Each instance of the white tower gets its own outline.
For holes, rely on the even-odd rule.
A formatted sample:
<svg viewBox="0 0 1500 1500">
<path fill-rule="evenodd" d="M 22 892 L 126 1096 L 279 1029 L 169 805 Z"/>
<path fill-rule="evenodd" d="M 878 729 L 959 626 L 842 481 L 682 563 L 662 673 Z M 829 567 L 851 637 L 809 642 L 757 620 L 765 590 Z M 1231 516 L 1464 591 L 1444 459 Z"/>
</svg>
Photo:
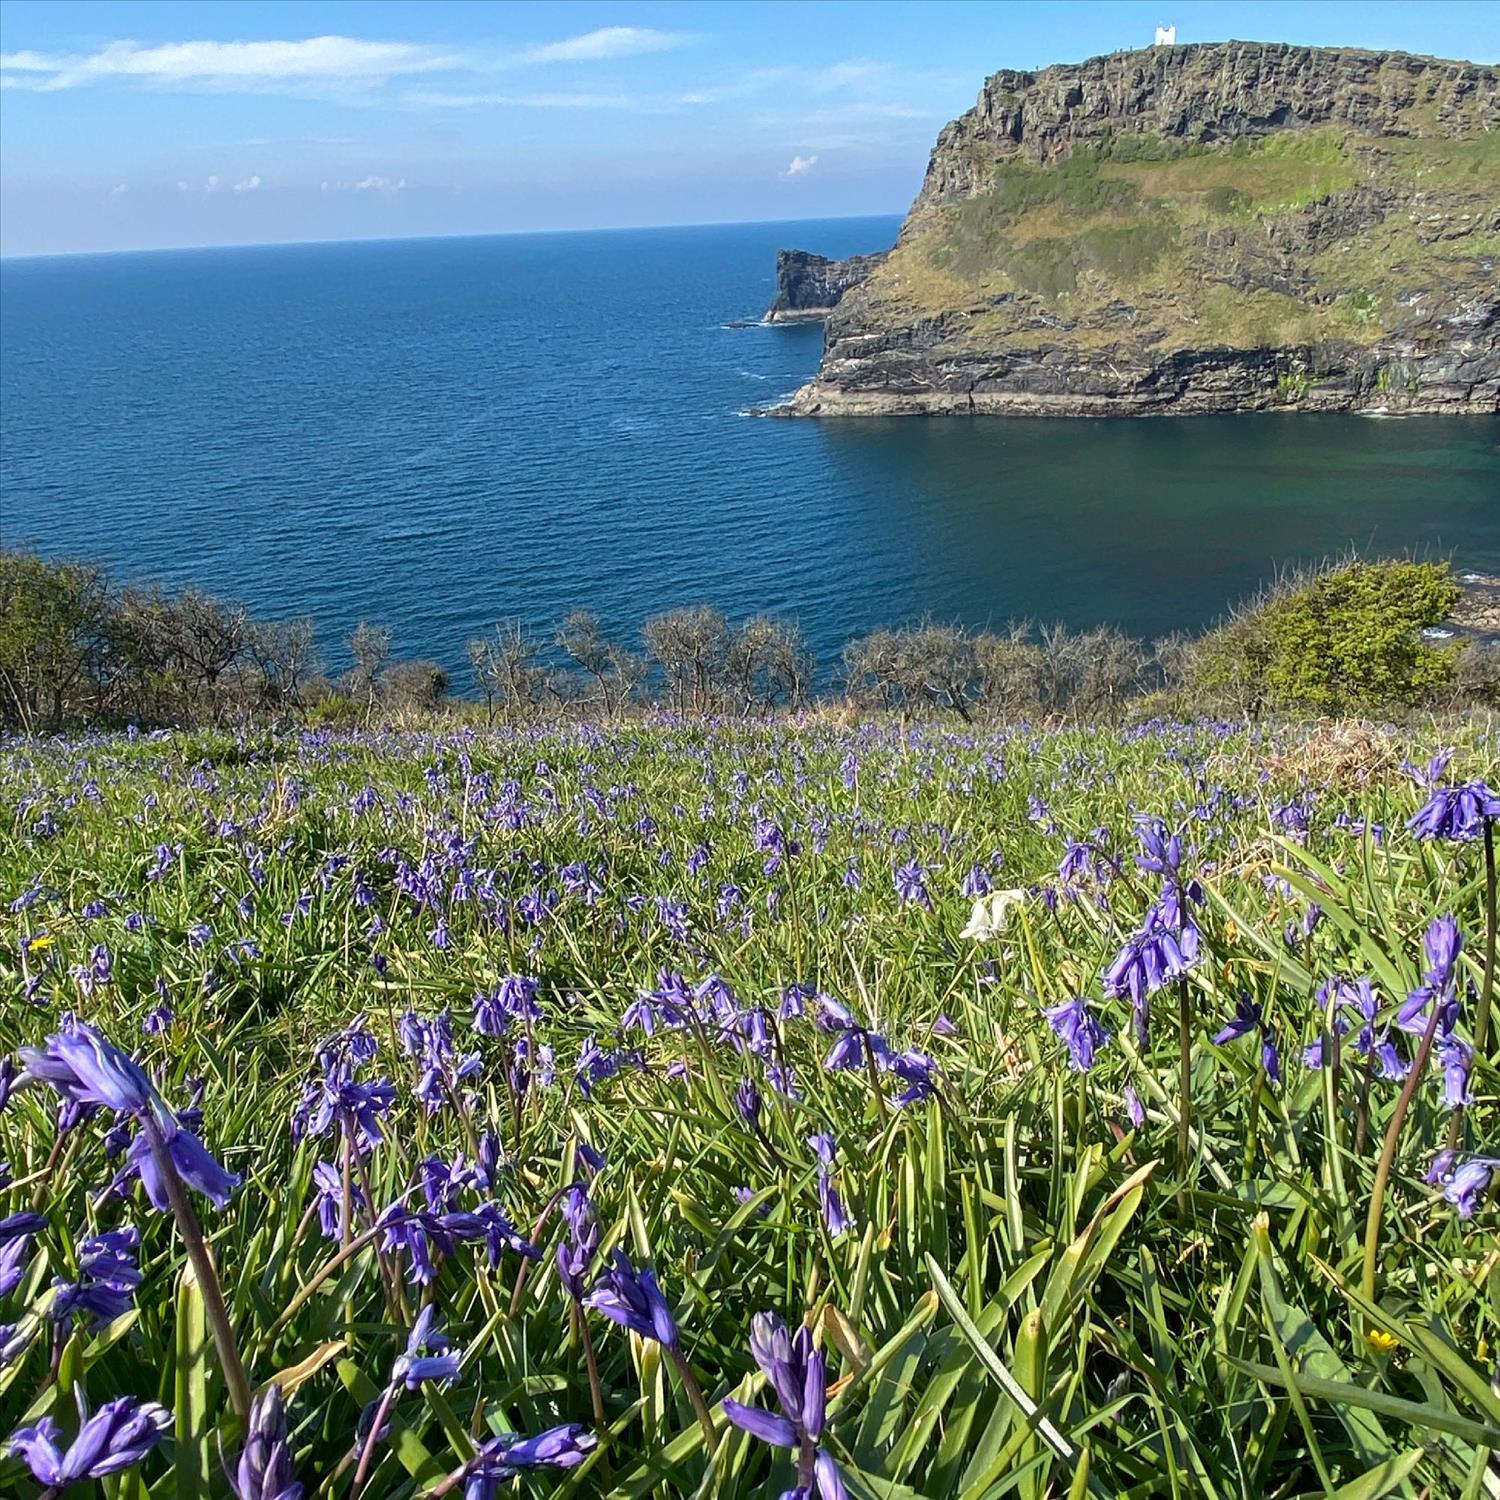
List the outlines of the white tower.
<svg viewBox="0 0 1500 1500">
<path fill-rule="evenodd" d="M 1172 46 L 1176 44 L 1176 29 L 1174 25 L 1166 27 L 1156 27 L 1154 46 Z"/>
</svg>

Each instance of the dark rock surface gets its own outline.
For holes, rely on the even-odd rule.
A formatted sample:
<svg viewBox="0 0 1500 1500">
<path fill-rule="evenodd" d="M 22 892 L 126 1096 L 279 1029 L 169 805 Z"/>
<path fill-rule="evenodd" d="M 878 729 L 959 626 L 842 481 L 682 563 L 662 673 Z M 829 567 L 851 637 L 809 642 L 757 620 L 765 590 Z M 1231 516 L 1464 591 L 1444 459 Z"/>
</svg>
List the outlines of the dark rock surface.
<svg viewBox="0 0 1500 1500">
<path fill-rule="evenodd" d="M 886 259 L 887 251 L 835 260 L 803 250 L 789 249 L 778 251 L 776 267 L 776 293 L 764 319 L 769 322 L 796 322 L 825 319 L 847 292 L 864 281 Z"/>
<path fill-rule="evenodd" d="M 817 258 L 778 257 L 778 302 L 792 315 L 830 300 L 820 372 L 784 409 L 787 414 L 979 413 L 1136 415 L 1254 409 L 1497 412 L 1500 401 L 1500 75 L 1494 67 L 1396 54 L 1235 42 L 1123 53 L 1032 73 L 1004 71 L 987 80 L 976 107 L 941 131 L 921 190 L 892 251 L 848 285 L 823 284 Z"/>
</svg>

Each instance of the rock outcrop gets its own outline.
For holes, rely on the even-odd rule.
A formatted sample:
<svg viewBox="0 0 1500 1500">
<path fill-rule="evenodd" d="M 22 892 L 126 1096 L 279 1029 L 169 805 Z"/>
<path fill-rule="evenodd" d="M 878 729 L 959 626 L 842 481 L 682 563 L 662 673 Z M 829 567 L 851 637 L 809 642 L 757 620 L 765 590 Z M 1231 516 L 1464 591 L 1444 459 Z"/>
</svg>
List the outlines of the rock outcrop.
<svg viewBox="0 0 1500 1500">
<path fill-rule="evenodd" d="M 802 250 L 789 249 L 778 251 L 776 266 L 776 291 L 764 321 L 775 323 L 815 321 L 825 319 L 846 293 L 866 280 L 885 261 L 888 251 L 836 260 Z"/>
<path fill-rule="evenodd" d="M 941 131 L 920 193 L 890 253 L 832 302 L 818 376 L 783 409 L 789 414 L 894 413 L 1146 414 L 1275 408 L 1487 412 L 1500 411 L 1500 75 L 1494 67 L 1397 54 L 1233 42 L 1129 52 L 1030 73 L 1004 71 L 987 80 L 976 107 Z"/>
</svg>

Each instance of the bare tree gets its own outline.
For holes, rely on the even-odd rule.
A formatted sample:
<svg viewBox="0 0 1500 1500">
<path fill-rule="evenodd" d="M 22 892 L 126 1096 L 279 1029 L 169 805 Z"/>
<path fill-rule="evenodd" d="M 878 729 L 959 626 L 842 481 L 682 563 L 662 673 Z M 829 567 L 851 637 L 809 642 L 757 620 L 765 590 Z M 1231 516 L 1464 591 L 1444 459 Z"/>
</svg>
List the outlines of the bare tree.
<svg viewBox="0 0 1500 1500">
<path fill-rule="evenodd" d="M 306 685 L 321 669 L 315 621 L 305 616 L 286 621 L 251 623 L 245 632 L 245 655 L 254 672 L 253 689 L 258 702 L 274 708 L 301 706 Z"/>
<path fill-rule="evenodd" d="M 644 675 L 645 664 L 638 656 L 605 637 L 598 617 L 589 610 L 576 610 L 569 613 L 557 627 L 554 638 L 556 645 L 570 656 L 593 681 L 600 706 L 607 715 L 613 715 L 622 707 Z"/>
<path fill-rule="evenodd" d="M 347 640 L 353 663 L 346 680 L 350 696 L 363 703 L 366 717 L 372 716 L 380 689 L 380 678 L 391 652 L 391 633 L 389 629 L 372 625 L 361 619 Z"/>
<path fill-rule="evenodd" d="M 1004 636 L 988 633 L 977 635 L 974 641 L 980 700 L 990 714 L 1008 721 L 1027 718 L 1039 708 L 1040 650 L 1031 638 L 1030 622 L 1011 622 Z"/>
<path fill-rule="evenodd" d="M 436 662 L 418 659 L 391 663 L 382 673 L 380 689 L 382 700 L 398 713 L 426 714 L 436 709 L 448 691 L 451 682 L 447 672 Z"/>
<path fill-rule="evenodd" d="M 706 713 L 713 707 L 727 649 L 729 632 L 724 615 L 710 606 L 702 605 L 674 610 L 648 618 L 643 629 L 648 652 L 661 669 L 676 699 L 678 711 Z"/>
<path fill-rule="evenodd" d="M 520 621 L 515 619 L 497 624 L 489 636 L 471 639 L 468 643 L 468 656 L 475 681 L 485 699 L 487 720 L 492 724 L 497 701 L 507 719 L 526 717 L 533 711 L 547 690 L 549 672 L 537 660 L 537 645 L 526 633 Z"/>
</svg>

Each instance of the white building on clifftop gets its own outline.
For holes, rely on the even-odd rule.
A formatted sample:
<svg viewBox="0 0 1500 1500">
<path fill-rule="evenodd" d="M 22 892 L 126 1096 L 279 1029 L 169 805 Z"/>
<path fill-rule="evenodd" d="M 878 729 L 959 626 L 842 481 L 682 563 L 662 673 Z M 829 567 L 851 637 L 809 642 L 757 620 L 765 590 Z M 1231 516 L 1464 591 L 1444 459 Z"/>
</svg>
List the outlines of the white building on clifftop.
<svg viewBox="0 0 1500 1500">
<path fill-rule="evenodd" d="M 1166 27 L 1156 27 L 1154 46 L 1172 46 L 1176 44 L 1176 29 L 1174 25 Z"/>
</svg>

